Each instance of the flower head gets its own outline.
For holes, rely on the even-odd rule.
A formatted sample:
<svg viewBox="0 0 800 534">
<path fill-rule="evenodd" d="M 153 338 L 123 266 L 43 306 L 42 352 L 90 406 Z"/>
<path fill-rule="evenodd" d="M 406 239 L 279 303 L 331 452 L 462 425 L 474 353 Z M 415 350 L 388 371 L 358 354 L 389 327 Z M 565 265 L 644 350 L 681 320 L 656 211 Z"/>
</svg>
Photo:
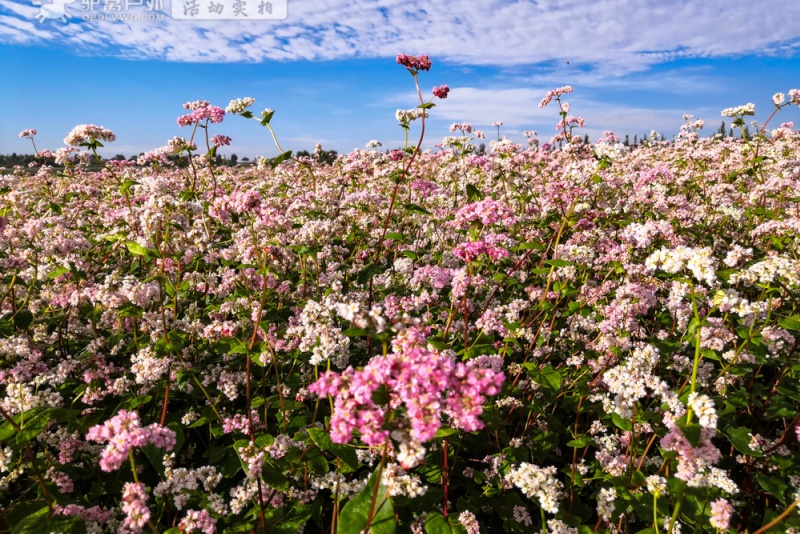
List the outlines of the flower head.
<svg viewBox="0 0 800 534">
<path fill-rule="evenodd" d="M 193 102 L 187 102 L 183 107 L 193 112 L 182 116 L 177 119 L 178 124 L 182 127 L 198 123 L 204 120 L 214 123 L 219 123 L 223 120 L 225 113 L 224 109 L 212 105 L 207 101 L 198 100 Z"/>
<path fill-rule="evenodd" d="M 413 74 L 419 71 L 429 71 L 432 63 L 427 55 L 413 56 L 405 54 L 399 54 L 396 59 L 397 63 L 404 66 Z"/>
<path fill-rule="evenodd" d="M 433 87 L 433 94 L 434 96 L 442 99 L 446 99 L 450 90 L 448 85 L 445 84 L 438 87 Z"/>
<path fill-rule="evenodd" d="M 126 516 L 123 520 L 123 525 L 128 528 L 127 532 L 140 532 L 150 519 L 151 514 L 146 504 L 147 499 L 147 495 L 145 487 L 142 483 L 135 483 L 127 482 L 124 486 L 123 490 L 121 507 Z"/>
<path fill-rule="evenodd" d="M 229 146 L 231 142 L 231 138 L 227 136 L 223 135 L 214 135 L 211 140 L 212 144 L 217 147 L 224 146 Z"/>
<path fill-rule="evenodd" d="M 250 97 L 246 97 L 244 98 L 231 100 L 227 107 L 225 108 L 225 112 L 233 114 L 239 114 L 243 112 L 255 102 L 255 99 Z"/>
<path fill-rule="evenodd" d="M 151 444 L 171 450 L 176 442 L 176 435 L 174 431 L 154 423 L 146 427 L 141 427 L 138 412 L 129 412 L 123 409 L 114 417 L 103 424 L 91 427 L 86 436 L 87 440 L 107 444 L 105 449 L 101 452 L 100 466 L 103 471 L 110 472 L 120 467 L 127 459 L 129 452 L 134 448 Z"/>
<path fill-rule="evenodd" d="M 561 87 L 548 91 L 545 96 L 540 103 L 538 107 L 542 108 L 548 104 L 554 97 L 558 99 L 561 95 L 573 92 L 573 88 L 569 85 Z"/>
<path fill-rule="evenodd" d="M 726 117 L 740 118 L 744 116 L 751 116 L 755 115 L 755 106 L 752 102 L 742 106 L 727 108 L 721 111 L 721 116 Z"/>
<path fill-rule="evenodd" d="M 113 142 L 116 138 L 115 134 L 111 131 L 101 126 L 83 124 L 74 127 L 64 140 L 64 144 L 71 146 L 78 146 L 84 143 L 89 143 L 98 140 Z"/>
<path fill-rule="evenodd" d="M 733 510 L 733 508 L 727 500 L 723 499 L 718 499 L 711 504 L 711 517 L 709 521 L 710 525 L 715 528 L 721 530 L 727 530 L 729 527 L 730 520 Z"/>
<path fill-rule="evenodd" d="M 19 137 L 22 138 L 32 138 L 37 134 L 37 130 L 35 129 L 26 129 L 19 133 Z"/>
</svg>

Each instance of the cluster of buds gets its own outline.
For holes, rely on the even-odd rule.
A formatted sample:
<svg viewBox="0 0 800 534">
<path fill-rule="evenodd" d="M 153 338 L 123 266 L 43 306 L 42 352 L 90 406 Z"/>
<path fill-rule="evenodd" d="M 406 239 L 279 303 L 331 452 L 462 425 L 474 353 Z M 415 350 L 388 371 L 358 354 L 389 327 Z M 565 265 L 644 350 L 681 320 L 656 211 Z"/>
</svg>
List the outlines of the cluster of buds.
<svg viewBox="0 0 800 534">
<path fill-rule="evenodd" d="M 396 59 L 397 63 L 404 66 L 413 74 L 415 74 L 420 71 L 429 71 L 432 63 L 427 55 L 413 56 L 405 54 L 399 54 Z"/>
</svg>

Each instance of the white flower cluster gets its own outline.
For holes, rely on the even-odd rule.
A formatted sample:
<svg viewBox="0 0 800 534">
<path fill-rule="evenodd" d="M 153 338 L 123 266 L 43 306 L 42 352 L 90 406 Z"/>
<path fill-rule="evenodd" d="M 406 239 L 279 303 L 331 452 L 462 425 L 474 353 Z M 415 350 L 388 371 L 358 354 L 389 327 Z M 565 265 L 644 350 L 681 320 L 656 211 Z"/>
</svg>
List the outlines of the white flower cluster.
<svg viewBox="0 0 800 534">
<path fill-rule="evenodd" d="M 83 124 L 85 125 L 79 125 L 73 128 L 64 140 L 64 144 L 71 146 L 78 146 L 82 143 L 98 140 L 110 142 L 115 141 L 116 137 L 112 131 L 100 126 Z"/>
<path fill-rule="evenodd" d="M 654 474 L 647 477 L 645 482 L 646 482 L 647 491 L 656 496 L 665 495 L 668 490 L 666 478 L 659 475 Z"/>
<path fill-rule="evenodd" d="M 311 365 L 318 365 L 332 358 L 332 362 L 340 369 L 346 367 L 348 360 L 350 339 L 341 333 L 341 329 L 333 325 L 333 312 L 339 304 L 329 295 L 320 303 L 309 299 L 299 317 L 300 324 L 290 327 L 287 331 L 287 335 L 300 337 L 299 350 L 312 353 L 310 361 Z"/>
<path fill-rule="evenodd" d="M 669 273 L 676 273 L 685 268 L 691 271 L 694 277 L 712 287 L 717 281 L 712 251 L 710 247 L 695 248 L 682 246 L 678 246 L 673 249 L 667 248 L 662 248 L 654 252 L 646 259 L 645 264 L 648 270 L 652 273 L 659 269 Z"/>
<path fill-rule="evenodd" d="M 327 472 L 323 477 L 318 477 L 312 475 L 310 479 L 311 487 L 317 490 L 329 489 L 332 493 L 337 494 L 340 499 L 347 499 L 359 493 L 366 486 L 367 480 L 354 480 L 349 482 L 344 479 L 341 474 L 334 472 Z"/>
<path fill-rule="evenodd" d="M 763 320 L 766 318 L 768 309 L 768 302 L 764 301 L 751 302 L 741 296 L 739 292 L 734 289 L 724 289 L 716 291 L 711 301 L 714 306 L 718 307 L 720 311 L 724 313 L 731 312 L 735 313 L 742 319 L 744 324 L 750 325 L 755 320 Z"/>
<path fill-rule="evenodd" d="M 470 143 L 471 138 L 464 136 L 447 136 L 442 139 L 441 143 L 442 147 L 452 147 L 462 149 L 468 152 L 474 149 L 474 148 Z"/>
<path fill-rule="evenodd" d="M 743 261 L 749 260 L 752 256 L 753 251 L 752 248 L 745 248 L 737 244 L 733 244 L 727 253 L 723 263 L 729 267 L 734 267 Z"/>
<path fill-rule="evenodd" d="M 164 456 L 165 476 L 152 492 L 156 496 L 163 497 L 169 495 L 173 497 L 174 506 L 180 510 L 184 508 L 191 496 L 190 492 L 198 490 L 201 486 L 206 493 L 210 493 L 219 483 L 223 478 L 214 466 L 205 466 L 195 469 L 173 468 L 174 454 Z"/>
<path fill-rule="evenodd" d="M 402 467 L 395 463 L 390 463 L 385 466 L 381 479 L 381 484 L 385 485 L 390 496 L 405 496 L 409 498 L 417 497 L 425 494 L 428 487 L 423 485 L 419 477 L 412 475 L 408 475 Z"/>
<path fill-rule="evenodd" d="M 9 446 L 5 448 L 0 450 L 0 472 L 6 472 L 10 471 L 10 467 L 12 464 L 12 459 L 13 451 Z"/>
<path fill-rule="evenodd" d="M 60 394 L 49 388 L 44 388 L 38 387 L 34 384 L 27 384 L 17 383 L 9 381 L 6 385 L 6 397 L 0 402 L 0 406 L 11 415 L 15 415 L 32 409 L 38 407 L 58 407 L 63 405 L 64 401 Z"/>
<path fill-rule="evenodd" d="M 397 109 L 395 116 L 397 121 L 402 124 L 408 124 L 413 121 L 421 117 L 427 118 L 429 115 L 426 110 L 418 108 L 407 110 Z"/>
<path fill-rule="evenodd" d="M 467 534 L 480 534 L 480 527 L 478 522 L 475 516 L 471 511 L 465 510 L 459 514 L 458 519 L 461 524 L 464 528 Z"/>
<path fill-rule="evenodd" d="M 626 418 L 631 418 L 633 403 L 647 395 L 646 385 L 646 379 L 650 376 L 660 357 L 658 349 L 650 345 L 644 345 L 634 349 L 630 357 L 622 364 L 608 370 L 603 376 L 603 380 L 611 394 L 615 395 L 613 411 Z"/>
<path fill-rule="evenodd" d="M 562 521 L 557 519 L 551 519 L 547 521 L 547 530 L 548 534 L 578 534 L 578 527 L 571 527 Z"/>
<path fill-rule="evenodd" d="M 698 419 L 698 423 L 705 428 L 716 428 L 717 424 L 717 416 L 713 402 L 707 395 L 699 395 L 696 393 L 690 393 L 687 404 L 694 412 Z"/>
<path fill-rule="evenodd" d="M 391 437 L 399 443 L 395 454 L 395 458 L 403 468 L 410 469 L 421 464 L 424 460 L 426 449 L 420 442 L 411 438 L 407 431 L 401 430 L 395 430 L 391 433 Z"/>
<path fill-rule="evenodd" d="M 531 498 L 536 497 L 545 511 L 554 514 L 558 513 L 559 506 L 558 502 L 562 495 L 563 483 L 556 478 L 556 468 L 552 466 L 542 468 L 534 464 L 523 462 L 516 469 L 512 469 L 506 476 L 505 480 L 520 488 L 527 497 Z"/>
<path fill-rule="evenodd" d="M 164 377 L 170 367 L 171 361 L 170 357 L 159 357 L 155 352 L 151 346 L 146 346 L 137 352 L 131 359 L 131 372 L 135 375 L 135 383 L 149 387 L 148 389 L 154 385 L 153 383 Z"/>
<path fill-rule="evenodd" d="M 513 516 L 515 521 L 520 524 L 524 526 L 530 526 L 533 524 L 532 519 L 529 513 L 524 506 L 514 506 L 513 511 Z"/>
<path fill-rule="evenodd" d="M 371 328 L 380 333 L 384 331 L 387 325 L 387 321 L 383 314 L 382 306 L 374 305 L 368 310 L 362 309 L 361 305 L 353 301 L 345 303 L 337 303 L 335 307 L 337 314 L 343 318 L 353 323 L 353 325 L 359 328 Z"/>
<path fill-rule="evenodd" d="M 763 261 L 756 263 L 741 271 L 734 273 L 730 276 L 729 283 L 735 285 L 741 282 L 751 285 L 758 283 L 765 284 L 770 284 L 774 282 L 779 278 L 783 280 L 789 285 L 795 286 L 800 285 L 800 261 L 781 255 L 766 257 Z"/>
<path fill-rule="evenodd" d="M 617 498 L 617 493 L 615 488 L 604 488 L 600 490 L 597 499 L 597 512 L 600 517 L 605 520 L 610 520 L 615 507 L 614 502 Z"/>
<path fill-rule="evenodd" d="M 595 154 L 600 158 L 608 158 L 609 160 L 616 161 L 625 157 L 629 153 L 629 148 L 622 143 L 598 143 L 593 146 Z"/>
<path fill-rule="evenodd" d="M 303 448 L 304 443 L 292 440 L 290 436 L 281 433 L 280 435 L 276 436 L 273 443 L 265 447 L 265 449 L 269 454 L 272 459 L 280 459 L 286 455 L 291 447 L 299 448 Z"/>
<path fill-rule="evenodd" d="M 251 106 L 255 101 L 255 99 L 251 97 L 246 97 L 244 98 L 231 100 L 227 107 L 225 109 L 226 113 L 237 114 L 241 113 Z"/>
<path fill-rule="evenodd" d="M 726 117 L 736 117 L 751 116 L 755 115 L 755 104 L 751 103 L 742 106 L 727 108 L 721 111 L 721 116 Z"/>
</svg>

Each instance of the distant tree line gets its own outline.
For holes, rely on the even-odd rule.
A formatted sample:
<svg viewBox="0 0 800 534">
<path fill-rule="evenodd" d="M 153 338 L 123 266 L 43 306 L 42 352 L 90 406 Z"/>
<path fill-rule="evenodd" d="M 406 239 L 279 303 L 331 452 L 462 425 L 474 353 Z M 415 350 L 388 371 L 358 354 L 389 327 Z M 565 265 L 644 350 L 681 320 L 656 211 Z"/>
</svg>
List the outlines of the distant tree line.
<svg viewBox="0 0 800 534">
<path fill-rule="evenodd" d="M 331 150 L 327 151 L 325 150 L 315 151 L 313 154 L 306 150 L 303 150 L 296 153 L 294 157 L 301 158 L 310 158 L 318 163 L 330 165 L 334 163 L 338 155 L 337 150 Z"/>
<path fill-rule="evenodd" d="M 16 166 L 26 167 L 35 162 L 40 164 L 44 163 L 53 166 L 55 165 L 54 158 L 43 159 L 34 155 L 13 153 L 9 155 L 0 155 L 0 167 L 9 168 Z M 294 155 L 298 158 L 302 157 L 309 158 L 321 164 L 332 164 L 338 156 L 337 150 L 324 150 L 313 152 L 306 150 L 301 150 Z M 240 158 L 234 153 L 229 156 L 217 155 L 214 162 L 216 166 L 235 166 L 241 163 L 247 164 L 251 160 L 247 157 Z M 626 146 L 638 146 L 650 141 L 650 136 L 644 133 L 640 138 L 637 133 L 630 140 L 630 135 L 626 134 L 622 143 Z M 732 127 L 728 129 L 724 120 L 714 135 L 732 138 L 737 136 Z M 184 156 L 171 155 L 167 158 L 180 168 L 189 164 Z M 122 154 L 118 154 L 105 160 L 136 161 L 141 154 L 127 158 Z M 744 130 L 744 137 L 748 139 L 753 138 L 746 124 Z M 482 142 L 476 153 L 483 154 L 486 150 L 486 145 Z M 589 134 L 584 135 L 584 144 L 590 144 Z M 661 135 L 659 140 L 664 141 L 665 137 Z M 741 138 L 741 132 L 737 135 Z"/>
</svg>

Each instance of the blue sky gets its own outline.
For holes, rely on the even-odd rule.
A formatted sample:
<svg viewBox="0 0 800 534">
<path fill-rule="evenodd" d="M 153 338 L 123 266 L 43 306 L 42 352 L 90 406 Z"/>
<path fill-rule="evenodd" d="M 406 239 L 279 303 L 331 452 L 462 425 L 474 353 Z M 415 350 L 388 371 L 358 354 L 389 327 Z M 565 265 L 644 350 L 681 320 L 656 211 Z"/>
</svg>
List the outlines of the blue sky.
<svg viewBox="0 0 800 534">
<path fill-rule="evenodd" d="M 87 0 L 75 0 L 64 8 L 66 21 L 35 18 L 45 10 L 27 0 L 2 0 L 0 8 L 0 98 L 6 105 L 0 117 L 0 153 L 30 153 L 30 141 L 17 136 L 25 127 L 38 129 L 37 146 L 54 150 L 63 146 L 63 138 L 76 124 L 93 123 L 113 130 L 118 137 L 103 153 L 129 156 L 164 145 L 172 136 L 191 134 L 176 123 L 186 101 L 202 99 L 224 108 L 232 98 L 254 96 L 256 113 L 267 106 L 277 111 L 272 122 L 284 149 L 312 150 L 317 141 L 325 148 L 347 153 L 375 138 L 391 149 L 403 143 L 403 132 L 394 119 L 394 111 L 418 105 L 411 75 L 395 63 L 396 53 L 428 54 L 434 62 L 431 71 L 420 73 L 422 93 L 428 99 L 432 87 L 447 83 L 451 96 L 432 109 L 425 146 L 439 142 L 452 122 L 469 122 L 495 137 L 492 121 L 504 121 L 500 133 L 522 143 L 524 130 L 537 130 L 544 141 L 554 133 L 557 109 L 536 107 L 546 91 L 569 83 L 576 90 L 568 98 L 574 114 L 583 116 L 593 141 L 605 130 L 632 137 L 656 130 L 670 137 L 679 130 L 684 112 L 705 120 L 707 136 L 721 125 L 721 109 L 755 102 L 756 120 L 764 121 L 772 111 L 771 95 L 800 86 L 800 2 L 761 0 L 756 9 L 749 0 L 642 0 L 478 1 L 362 0 L 288 0 L 288 14 L 284 20 L 178 20 L 171 17 L 171 0 L 163 0 L 154 12 L 127 0 L 121 12 L 141 15 L 140 20 L 122 20 L 103 7 L 116 0 L 94 0 L 93 12 L 111 20 L 87 20 Z M 251 157 L 277 155 L 268 131 L 251 120 L 230 116 L 210 131 L 231 136 L 233 144 L 222 152 Z M 793 120 L 800 128 L 800 109 L 793 107 L 782 110 L 770 126 Z"/>
</svg>

